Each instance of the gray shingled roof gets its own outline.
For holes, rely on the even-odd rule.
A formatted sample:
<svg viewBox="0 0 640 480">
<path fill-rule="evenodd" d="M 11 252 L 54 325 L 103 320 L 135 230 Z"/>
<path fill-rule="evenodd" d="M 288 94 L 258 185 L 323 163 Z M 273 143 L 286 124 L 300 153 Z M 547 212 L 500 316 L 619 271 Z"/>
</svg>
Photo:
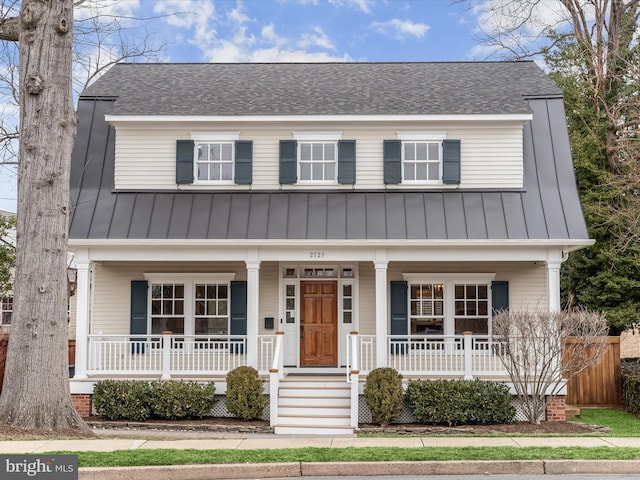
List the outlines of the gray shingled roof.
<svg viewBox="0 0 640 480">
<path fill-rule="evenodd" d="M 447 190 L 409 191 L 335 191 L 331 192 L 241 191 L 197 192 L 180 191 L 160 192 L 130 192 L 114 191 L 114 128 L 104 121 L 105 113 L 112 111 L 113 100 L 85 99 L 79 101 L 79 128 L 72 160 L 71 201 L 73 207 L 70 228 L 70 239 L 188 239 L 237 240 L 263 239 L 282 240 L 302 239 L 321 240 L 407 239 L 442 240 L 492 239 L 497 240 L 587 240 L 588 236 L 576 190 L 562 98 L 542 98 L 528 100 L 534 119 L 524 127 L 524 190 L 458 191 Z"/>
<path fill-rule="evenodd" d="M 237 64 L 117 64 L 85 91 L 83 96 L 118 97 L 110 113 L 116 115 L 422 115 L 433 114 L 515 114 L 530 113 L 525 96 L 556 96 L 562 93 L 533 61 L 515 62 L 401 63 L 389 63 Z"/>
</svg>

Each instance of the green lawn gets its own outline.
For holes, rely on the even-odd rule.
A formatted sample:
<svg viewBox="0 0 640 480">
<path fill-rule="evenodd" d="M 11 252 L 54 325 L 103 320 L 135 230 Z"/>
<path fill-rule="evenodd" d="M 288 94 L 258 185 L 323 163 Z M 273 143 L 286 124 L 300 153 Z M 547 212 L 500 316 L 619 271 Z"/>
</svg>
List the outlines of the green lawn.
<svg viewBox="0 0 640 480">
<path fill-rule="evenodd" d="M 391 461 L 448 461 L 471 460 L 546 460 L 559 459 L 614 460 L 640 460 L 640 448 L 582 447 L 533 447 L 529 448 L 507 447 L 468 447 L 450 448 L 440 447 L 418 448 L 381 447 L 345 448 L 316 448 L 309 447 L 296 449 L 268 449 L 246 450 L 224 449 L 217 450 L 169 449 L 127 450 L 111 452 L 56 452 L 54 453 L 78 454 L 80 467 L 147 466 L 197 464 L 322 462 Z"/>
<path fill-rule="evenodd" d="M 608 435 L 616 437 L 636 437 L 640 436 L 640 418 L 627 413 L 621 410 L 613 409 L 581 409 L 581 417 L 569 420 L 608 427 L 612 430 Z"/>
</svg>

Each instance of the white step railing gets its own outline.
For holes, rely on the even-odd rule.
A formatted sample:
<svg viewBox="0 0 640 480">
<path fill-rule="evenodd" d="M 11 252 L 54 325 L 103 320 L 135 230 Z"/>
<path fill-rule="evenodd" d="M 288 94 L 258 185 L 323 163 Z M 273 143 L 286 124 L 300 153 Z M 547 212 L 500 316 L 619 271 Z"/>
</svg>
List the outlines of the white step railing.
<svg viewBox="0 0 640 480">
<path fill-rule="evenodd" d="M 88 335 L 88 363 L 87 370 L 89 374 L 140 375 L 161 375 L 164 380 L 174 375 L 225 375 L 229 371 L 239 366 L 247 365 L 247 336 L 237 335 L 175 335 L 166 333 L 161 335 Z M 267 373 L 272 361 L 274 346 L 274 336 L 258 336 L 258 371 L 262 374 Z"/>
<path fill-rule="evenodd" d="M 270 422 L 271 426 L 275 426 L 278 420 L 279 411 L 278 410 L 279 386 L 280 381 L 284 376 L 284 370 L 283 366 L 284 358 L 283 341 L 284 335 L 284 331 L 276 331 L 275 340 L 275 345 L 273 349 L 272 364 L 269 370 L 270 405 Z"/>
</svg>

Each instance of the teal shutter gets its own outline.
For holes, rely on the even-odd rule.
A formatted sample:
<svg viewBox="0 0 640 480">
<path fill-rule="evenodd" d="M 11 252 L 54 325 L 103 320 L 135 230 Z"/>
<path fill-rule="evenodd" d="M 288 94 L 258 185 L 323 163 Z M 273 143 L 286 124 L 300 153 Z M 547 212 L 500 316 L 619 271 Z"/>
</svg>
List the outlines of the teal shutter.
<svg viewBox="0 0 640 480">
<path fill-rule="evenodd" d="M 356 144 L 355 140 L 340 140 L 338 143 L 338 183 L 343 184 L 355 184 L 356 180 Z"/>
<path fill-rule="evenodd" d="M 406 281 L 392 281 L 390 284 L 391 322 L 391 335 L 404 335 L 408 334 L 408 285 Z M 407 353 L 408 344 L 398 342 L 406 342 L 406 339 L 399 339 L 395 338 L 392 341 L 391 353 L 398 354 Z"/>
<path fill-rule="evenodd" d="M 176 145 L 176 184 L 191 184 L 194 180 L 194 153 L 195 143 L 191 140 L 177 140 Z"/>
<path fill-rule="evenodd" d="M 508 311 L 509 307 L 509 286 L 508 281 L 492 281 L 491 285 L 492 293 L 492 314 L 495 315 L 501 311 Z"/>
<path fill-rule="evenodd" d="M 402 144 L 400 140 L 384 140 L 383 147 L 384 177 L 384 184 L 398 184 L 402 182 L 402 163 L 401 154 Z"/>
<path fill-rule="evenodd" d="M 230 313 L 231 317 L 230 334 L 233 335 L 246 335 L 247 329 L 247 281 L 231 281 L 231 292 Z"/>
<path fill-rule="evenodd" d="M 252 184 L 252 141 L 235 141 L 235 184 Z"/>
<path fill-rule="evenodd" d="M 231 281 L 230 290 L 231 295 L 230 308 L 230 335 L 246 335 L 247 331 L 247 281 Z M 231 338 L 230 349 L 232 353 L 244 353 L 244 349 L 239 339 Z"/>
<path fill-rule="evenodd" d="M 442 145 L 443 147 L 443 178 L 442 180 L 444 184 L 460 184 L 460 163 L 461 159 L 460 148 L 461 144 L 460 140 L 444 140 Z"/>
<path fill-rule="evenodd" d="M 280 140 L 280 184 L 295 184 L 297 181 L 297 140 Z"/>
<path fill-rule="evenodd" d="M 131 281 L 130 318 L 130 334 L 133 335 L 139 334 L 144 336 L 139 338 L 131 337 L 132 341 L 140 342 L 146 340 L 147 330 L 147 317 L 148 295 L 148 281 Z M 144 347 L 135 349 L 135 345 L 140 346 L 139 342 L 131 345 L 132 353 L 144 353 Z"/>
</svg>

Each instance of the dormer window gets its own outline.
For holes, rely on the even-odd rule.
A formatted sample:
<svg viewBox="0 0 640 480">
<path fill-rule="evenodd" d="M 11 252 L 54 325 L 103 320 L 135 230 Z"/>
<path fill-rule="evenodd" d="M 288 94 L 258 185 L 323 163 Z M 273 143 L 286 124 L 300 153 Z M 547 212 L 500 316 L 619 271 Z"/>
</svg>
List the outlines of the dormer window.
<svg viewBox="0 0 640 480">
<path fill-rule="evenodd" d="M 239 133 L 235 132 L 227 133 L 191 133 L 191 140 L 176 140 L 176 184 L 211 185 L 218 185 L 239 184 L 248 185 L 252 183 L 252 167 L 253 145 L 252 140 L 239 140 Z"/>
<path fill-rule="evenodd" d="M 355 167 L 356 157 L 355 140 L 342 140 L 342 132 L 293 132 L 294 140 L 280 140 L 280 184 L 331 184 L 355 184 Z"/>
<path fill-rule="evenodd" d="M 298 146 L 299 150 L 299 160 L 298 164 L 299 176 L 299 182 L 310 182 L 317 183 L 321 182 L 336 183 L 337 167 L 337 142 L 299 142 Z"/>
<path fill-rule="evenodd" d="M 442 170 L 441 153 L 441 142 L 428 141 L 405 141 L 402 145 L 403 182 L 418 182 L 441 183 Z"/>
<path fill-rule="evenodd" d="M 233 181 L 234 161 L 234 142 L 195 142 L 196 154 L 196 160 L 195 165 L 197 182 L 227 182 L 231 183 Z"/>
<path fill-rule="evenodd" d="M 397 132 L 397 140 L 384 140 L 384 184 L 433 184 L 437 185 L 448 184 L 460 184 L 460 140 L 454 140 L 446 139 L 446 132 Z"/>
</svg>

